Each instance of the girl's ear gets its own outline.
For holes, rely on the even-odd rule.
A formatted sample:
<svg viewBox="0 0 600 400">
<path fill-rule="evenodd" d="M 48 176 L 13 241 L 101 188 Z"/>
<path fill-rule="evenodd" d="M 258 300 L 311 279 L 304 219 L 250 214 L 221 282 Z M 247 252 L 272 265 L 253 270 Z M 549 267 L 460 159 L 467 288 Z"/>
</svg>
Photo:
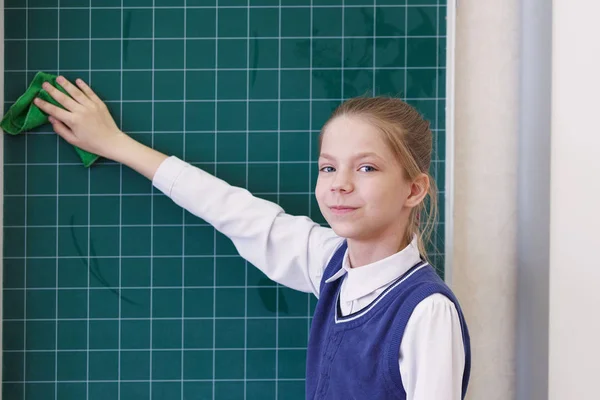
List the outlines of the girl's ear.
<svg viewBox="0 0 600 400">
<path fill-rule="evenodd" d="M 422 173 L 414 179 L 410 185 L 410 191 L 409 195 L 406 200 L 405 205 L 410 208 L 416 207 L 423 201 L 429 190 L 430 182 L 429 177 L 426 173 Z"/>
</svg>

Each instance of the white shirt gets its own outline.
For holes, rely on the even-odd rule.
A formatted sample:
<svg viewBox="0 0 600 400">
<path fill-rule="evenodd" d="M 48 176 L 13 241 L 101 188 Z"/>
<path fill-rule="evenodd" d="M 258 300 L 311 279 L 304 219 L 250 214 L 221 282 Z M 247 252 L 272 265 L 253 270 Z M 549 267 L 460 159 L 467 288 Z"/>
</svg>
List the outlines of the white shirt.
<svg viewBox="0 0 600 400">
<path fill-rule="evenodd" d="M 313 293 L 318 297 L 321 278 L 330 258 L 344 239 L 336 235 L 332 229 L 321 226 L 307 217 L 289 215 L 277 204 L 255 197 L 245 189 L 233 186 L 218 178 L 175 157 L 170 157 L 161 164 L 153 178 L 153 185 L 180 206 L 212 225 L 220 232 L 231 239 L 240 255 L 274 281 L 300 291 Z M 442 294 L 433 294 L 417 305 L 407 324 L 399 351 L 399 368 L 408 400 L 460 400 L 465 359 L 461 327 L 457 311 L 453 303 Z M 377 262 L 354 269 L 349 267 L 348 254 L 344 256 L 342 267 L 330 280 L 344 278 L 340 293 L 341 310 L 344 315 L 361 310 L 368 305 L 397 278 L 421 260 L 415 240 L 411 244 L 398 253 Z"/>
</svg>

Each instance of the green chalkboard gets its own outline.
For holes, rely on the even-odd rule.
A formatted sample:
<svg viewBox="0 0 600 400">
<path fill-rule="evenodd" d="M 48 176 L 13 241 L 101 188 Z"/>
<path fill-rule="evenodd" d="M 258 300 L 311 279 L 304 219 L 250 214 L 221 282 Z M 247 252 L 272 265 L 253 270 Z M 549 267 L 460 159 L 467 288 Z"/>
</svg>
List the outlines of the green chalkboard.
<svg viewBox="0 0 600 400">
<path fill-rule="evenodd" d="M 104 159 L 86 170 L 72 148 L 45 126 L 20 136 L 4 136 L 3 399 L 283 399 L 303 399 L 306 345 L 314 298 L 277 285 L 239 257 L 230 241 L 204 222 L 175 206 L 146 180 L 127 168 Z M 444 186 L 445 68 L 445 0 L 106 0 L 5 0 L 5 111 L 24 90 L 35 73 L 39 70 L 87 80 L 106 102 L 121 128 L 138 140 L 190 162 L 283 207 L 290 213 L 307 215 L 324 224 L 313 197 L 319 128 L 332 110 L 345 98 L 369 93 L 398 95 L 414 105 L 431 120 L 435 135 L 435 159 L 431 169 L 442 190 Z M 434 264 L 443 267 L 443 230 L 440 226 Z"/>
</svg>

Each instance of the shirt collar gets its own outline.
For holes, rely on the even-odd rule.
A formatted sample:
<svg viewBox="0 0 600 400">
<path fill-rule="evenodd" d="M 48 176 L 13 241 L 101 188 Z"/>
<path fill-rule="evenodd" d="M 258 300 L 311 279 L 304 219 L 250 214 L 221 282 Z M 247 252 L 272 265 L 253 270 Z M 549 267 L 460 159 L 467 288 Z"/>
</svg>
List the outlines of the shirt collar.
<svg viewBox="0 0 600 400">
<path fill-rule="evenodd" d="M 347 274 L 346 281 L 343 288 L 345 301 L 353 301 L 371 293 L 380 288 L 385 286 L 404 274 L 421 260 L 418 248 L 417 236 L 415 235 L 411 243 L 402 250 L 388 257 L 373 263 L 356 268 L 351 268 L 348 259 L 348 251 L 346 250 L 343 258 L 342 267 L 332 276 L 326 280 L 326 284 L 332 282 Z"/>
</svg>

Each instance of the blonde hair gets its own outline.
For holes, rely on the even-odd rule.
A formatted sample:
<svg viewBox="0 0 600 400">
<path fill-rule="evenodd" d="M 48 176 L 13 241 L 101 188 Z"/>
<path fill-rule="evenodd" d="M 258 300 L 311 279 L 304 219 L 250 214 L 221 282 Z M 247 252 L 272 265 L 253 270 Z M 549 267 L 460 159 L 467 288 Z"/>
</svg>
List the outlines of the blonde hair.
<svg viewBox="0 0 600 400">
<path fill-rule="evenodd" d="M 422 257 L 427 258 L 426 244 L 433 245 L 430 240 L 437 218 L 437 189 L 435 181 L 429 172 L 432 154 L 432 134 L 429 122 L 424 119 L 416 109 L 400 99 L 391 97 L 378 96 L 376 97 L 358 97 L 347 100 L 336 108 L 323 127 L 319 139 L 319 148 L 326 128 L 331 121 L 340 116 L 352 116 L 362 118 L 372 124 L 380 130 L 386 143 L 397 158 L 403 168 L 407 180 L 413 180 L 422 173 L 427 174 L 429 181 L 428 196 L 416 207 L 412 208 L 405 234 L 406 243 L 411 243 L 414 234 L 418 239 L 418 247 Z"/>
</svg>

